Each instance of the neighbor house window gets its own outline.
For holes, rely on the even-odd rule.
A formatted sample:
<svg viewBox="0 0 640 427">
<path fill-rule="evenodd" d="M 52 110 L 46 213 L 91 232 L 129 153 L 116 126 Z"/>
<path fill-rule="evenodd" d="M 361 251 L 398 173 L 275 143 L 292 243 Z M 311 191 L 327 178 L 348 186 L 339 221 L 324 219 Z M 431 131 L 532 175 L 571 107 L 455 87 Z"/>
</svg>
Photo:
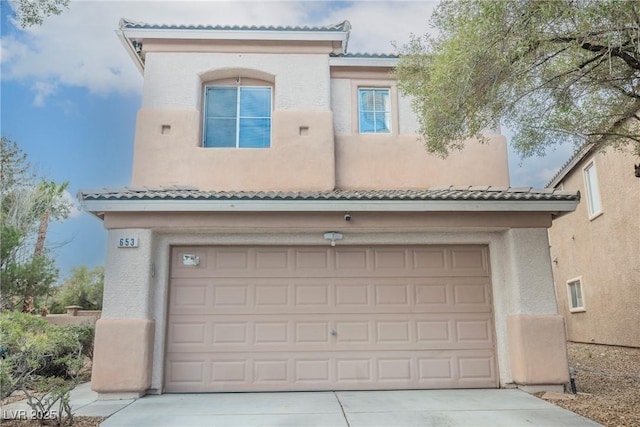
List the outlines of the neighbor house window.
<svg viewBox="0 0 640 427">
<path fill-rule="evenodd" d="M 584 168 L 584 172 L 586 191 L 589 215 L 591 218 L 602 212 L 601 201 L 599 191 L 598 180 L 595 165 L 592 161 Z"/>
<path fill-rule="evenodd" d="M 370 88 L 360 88 L 358 91 L 359 117 L 359 133 L 380 133 L 387 134 L 391 132 L 391 104 L 390 89 Z"/>
<path fill-rule="evenodd" d="M 570 307 L 570 311 L 574 312 L 585 311 L 582 290 L 581 282 L 581 278 L 575 278 L 577 279 L 572 279 L 567 282 L 568 288 L 569 303 Z"/>
<path fill-rule="evenodd" d="M 204 138 L 203 147 L 260 148 L 270 148 L 271 130 L 272 88 L 260 86 L 206 86 L 205 91 Z"/>
</svg>

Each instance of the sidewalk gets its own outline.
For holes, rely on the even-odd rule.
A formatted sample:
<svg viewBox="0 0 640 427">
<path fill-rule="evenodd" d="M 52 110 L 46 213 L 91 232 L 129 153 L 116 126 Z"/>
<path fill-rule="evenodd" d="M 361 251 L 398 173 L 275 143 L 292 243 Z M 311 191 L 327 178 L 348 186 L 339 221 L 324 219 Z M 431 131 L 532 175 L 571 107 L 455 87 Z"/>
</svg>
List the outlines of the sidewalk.
<svg viewBox="0 0 640 427">
<path fill-rule="evenodd" d="M 84 383 L 79 385 L 71 391 L 70 402 L 74 416 L 104 417 L 108 417 L 133 403 L 135 399 L 127 400 L 113 400 L 101 401 L 97 400 L 97 393 L 92 391 L 90 387 L 90 383 Z M 6 405 L 2 407 L 2 418 L 29 418 L 32 410 L 25 400 Z"/>
</svg>

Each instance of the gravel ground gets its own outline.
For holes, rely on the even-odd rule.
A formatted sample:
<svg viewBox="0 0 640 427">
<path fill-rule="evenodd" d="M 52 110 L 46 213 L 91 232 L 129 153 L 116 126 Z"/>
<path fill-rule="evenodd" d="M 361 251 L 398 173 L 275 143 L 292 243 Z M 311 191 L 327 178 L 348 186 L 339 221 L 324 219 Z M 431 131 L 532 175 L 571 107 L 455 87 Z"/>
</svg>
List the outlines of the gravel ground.
<svg viewBox="0 0 640 427">
<path fill-rule="evenodd" d="M 574 396 L 569 396 L 568 400 L 552 399 L 550 402 L 579 414 L 609 427 L 640 427 L 640 348 L 627 348 L 592 344 L 568 343 L 569 364 L 575 369 L 575 381 L 578 394 Z M 97 427 L 105 418 L 89 417 L 75 417 L 73 427 Z M 38 427 L 38 422 L 23 420 L 5 420 L 1 422 L 3 427 Z"/>
<path fill-rule="evenodd" d="M 640 427 L 640 348 L 630 348 L 591 344 L 573 343 L 568 343 L 569 365 L 575 369 L 575 383 L 578 394 L 572 400 L 552 400 L 551 402 L 609 427 Z"/>
<path fill-rule="evenodd" d="M 106 418 L 90 417 L 74 417 L 73 427 L 98 427 L 99 425 Z M 33 420 L 1 420 L 2 427 L 37 427 L 42 426 L 37 421 Z"/>
</svg>

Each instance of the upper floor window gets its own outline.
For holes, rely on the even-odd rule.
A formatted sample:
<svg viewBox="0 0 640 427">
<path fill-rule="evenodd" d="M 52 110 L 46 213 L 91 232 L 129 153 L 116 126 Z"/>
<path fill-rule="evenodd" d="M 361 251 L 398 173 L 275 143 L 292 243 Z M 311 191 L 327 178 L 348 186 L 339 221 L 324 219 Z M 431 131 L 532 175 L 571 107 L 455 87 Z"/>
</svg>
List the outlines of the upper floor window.
<svg viewBox="0 0 640 427">
<path fill-rule="evenodd" d="M 391 102 L 390 89 L 370 88 L 358 88 L 358 94 L 359 116 L 359 133 L 381 133 L 386 134 L 391 133 Z"/>
<path fill-rule="evenodd" d="M 592 160 L 584 169 L 584 174 L 589 216 L 592 218 L 601 213 L 602 209 L 597 176 L 594 162 Z"/>
<path fill-rule="evenodd" d="M 569 299 L 570 311 L 574 312 L 585 311 L 584 303 L 582 293 L 581 278 L 570 279 L 567 283 L 568 287 L 568 295 Z"/>
<path fill-rule="evenodd" d="M 203 147 L 264 148 L 270 147 L 271 131 L 272 88 L 267 86 L 216 85 L 205 87 L 204 138 Z"/>
</svg>

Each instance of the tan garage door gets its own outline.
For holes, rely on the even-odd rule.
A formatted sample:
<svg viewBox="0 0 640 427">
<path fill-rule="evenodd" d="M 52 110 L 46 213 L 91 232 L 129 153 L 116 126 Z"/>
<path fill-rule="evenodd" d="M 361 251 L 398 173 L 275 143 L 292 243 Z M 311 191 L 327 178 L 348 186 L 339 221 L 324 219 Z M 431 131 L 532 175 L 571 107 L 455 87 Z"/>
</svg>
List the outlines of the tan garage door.
<svg viewBox="0 0 640 427">
<path fill-rule="evenodd" d="M 396 389 L 497 387 L 493 322 L 488 265 L 488 249 L 484 246 L 338 247 L 266 247 L 173 247 L 167 343 L 165 387 L 168 392 Z M 199 256 L 199 266 L 184 265 L 184 255 Z"/>
</svg>

